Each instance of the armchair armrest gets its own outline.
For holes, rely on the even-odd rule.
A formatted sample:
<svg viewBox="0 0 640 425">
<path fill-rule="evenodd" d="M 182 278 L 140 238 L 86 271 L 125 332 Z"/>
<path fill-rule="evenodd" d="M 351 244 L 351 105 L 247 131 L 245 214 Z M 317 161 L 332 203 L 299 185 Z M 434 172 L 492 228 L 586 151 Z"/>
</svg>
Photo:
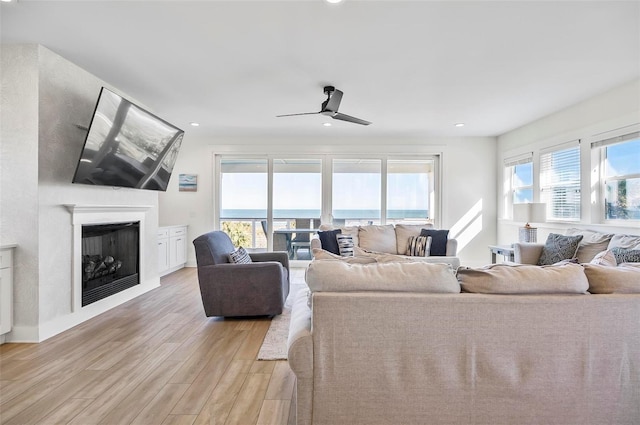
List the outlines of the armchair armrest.
<svg viewBox="0 0 640 425">
<path fill-rule="evenodd" d="M 281 263 L 283 267 L 289 270 L 289 259 L 287 251 L 274 251 L 272 252 L 261 252 L 249 253 L 249 255 L 254 262 L 271 262 L 275 261 Z"/>
<path fill-rule="evenodd" d="M 515 263 L 524 264 L 529 264 L 536 265 L 541 255 L 544 244 L 534 243 L 522 243 L 518 242 L 513 244 L 514 252 L 514 259 Z"/>
</svg>

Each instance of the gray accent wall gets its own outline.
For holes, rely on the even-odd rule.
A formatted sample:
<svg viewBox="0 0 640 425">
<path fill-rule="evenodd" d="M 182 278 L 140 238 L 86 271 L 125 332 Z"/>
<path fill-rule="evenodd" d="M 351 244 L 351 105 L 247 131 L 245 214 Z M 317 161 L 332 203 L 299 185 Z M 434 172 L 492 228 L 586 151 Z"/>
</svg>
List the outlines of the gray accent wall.
<svg viewBox="0 0 640 425">
<path fill-rule="evenodd" d="M 105 86 L 117 92 L 115 88 L 41 45 L 2 45 L 1 55 L 2 81 L 0 142 L 2 146 L 2 184 L 0 193 L 1 243 L 18 243 L 15 255 L 15 274 L 14 329 L 6 341 L 41 341 L 87 319 L 87 313 L 72 312 L 72 241 L 73 231 L 70 212 L 62 205 L 69 204 L 96 205 L 151 205 L 145 216 L 144 244 L 146 248 L 143 287 L 150 289 L 158 285 L 156 237 L 158 222 L 158 193 L 153 191 L 71 184 L 76 165 L 101 87 Z"/>
</svg>

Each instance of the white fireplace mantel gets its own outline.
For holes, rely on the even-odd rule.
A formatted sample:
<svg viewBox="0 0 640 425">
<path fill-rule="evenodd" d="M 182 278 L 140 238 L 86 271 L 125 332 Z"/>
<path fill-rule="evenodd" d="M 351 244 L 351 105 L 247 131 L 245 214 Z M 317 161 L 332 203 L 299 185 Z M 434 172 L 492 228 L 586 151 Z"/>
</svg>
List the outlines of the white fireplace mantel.
<svg viewBox="0 0 640 425">
<path fill-rule="evenodd" d="M 83 225 L 103 224 L 136 221 L 140 221 L 140 235 L 139 248 L 141 253 L 146 253 L 144 242 L 146 212 L 154 207 L 147 205 L 100 205 L 78 204 L 64 204 L 63 206 L 70 212 L 73 229 L 72 282 L 72 311 L 77 312 L 83 309 L 81 304 L 82 286 L 82 249 L 81 245 Z M 136 289 L 131 288 L 89 305 L 91 309 L 100 312 L 105 311 L 112 306 L 114 302 L 123 302 L 126 298 L 128 293 L 134 293 Z M 145 282 L 145 263 L 146 255 L 140 255 L 140 282 Z"/>
</svg>

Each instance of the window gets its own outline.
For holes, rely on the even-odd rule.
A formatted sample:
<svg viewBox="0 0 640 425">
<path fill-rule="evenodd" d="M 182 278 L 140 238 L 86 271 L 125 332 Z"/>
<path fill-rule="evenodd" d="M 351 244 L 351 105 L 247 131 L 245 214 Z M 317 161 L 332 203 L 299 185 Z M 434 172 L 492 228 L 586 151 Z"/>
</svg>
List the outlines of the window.
<svg viewBox="0 0 640 425">
<path fill-rule="evenodd" d="M 220 162 L 220 229 L 229 234 L 234 245 L 249 248 L 267 248 L 267 242 L 265 233 L 262 229 L 261 223 L 267 219 L 267 176 L 267 159 L 227 159 L 223 158 Z"/>
<path fill-rule="evenodd" d="M 593 143 L 592 148 L 601 149 L 602 169 L 602 184 L 601 191 L 603 200 L 605 220 L 640 220 L 640 131 L 622 136 Z"/>
<path fill-rule="evenodd" d="M 333 163 L 332 184 L 332 216 L 335 224 L 344 224 L 349 226 L 369 224 L 379 224 L 381 219 L 381 169 L 382 161 L 378 159 L 334 159 Z"/>
<path fill-rule="evenodd" d="M 547 204 L 547 220 L 570 221 L 580 221 L 580 147 L 578 142 L 568 144 L 541 152 L 540 163 L 540 179 L 541 201 Z"/>
<path fill-rule="evenodd" d="M 404 223 L 414 221 L 423 223 L 429 220 L 432 212 L 430 207 L 434 191 L 434 160 L 429 159 L 419 160 L 411 160 L 389 159 L 387 163 L 387 172 L 386 223 Z"/>
<path fill-rule="evenodd" d="M 218 228 L 230 234 L 234 245 L 261 250 L 288 250 L 292 260 L 309 258 L 309 238 L 314 229 L 318 228 L 322 219 L 332 219 L 335 225 L 357 225 L 436 221 L 438 156 L 388 158 L 384 156 L 362 158 L 328 155 L 265 155 L 259 156 L 216 155 L 216 209 L 214 213 Z M 300 232 L 295 229 L 307 229 Z"/>
<path fill-rule="evenodd" d="M 533 202 L 533 156 L 530 152 L 523 155 L 505 160 L 504 175 L 504 184 L 505 190 L 503 217 L 511 217 L 514 204 L 523 203 L 529 203 Z"/>
</svg>

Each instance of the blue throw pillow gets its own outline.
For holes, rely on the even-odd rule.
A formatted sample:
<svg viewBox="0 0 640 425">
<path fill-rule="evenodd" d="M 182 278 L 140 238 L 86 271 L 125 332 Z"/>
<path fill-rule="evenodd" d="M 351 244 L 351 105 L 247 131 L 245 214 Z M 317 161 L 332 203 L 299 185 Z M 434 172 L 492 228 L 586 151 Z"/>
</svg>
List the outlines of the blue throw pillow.
<svg viewBox="0 0 640 425">
<path fill-rule="evenodd" d="M 321 244 L 322 249 L 330 252 L 337 255 L 341 255 L 340 254 L 338 243 L 336 237 L 337 234 L 341 234 L 341 229 L 334 229 L 336 230 L 324 231 L 319 231 L 318 234 Z"/>
<path fill-rule="evenodd" d="M 422 229 L 420 236 L 431 237 L 430 256 L 446 256 L 446 252 L 448 236 L 449 230 Z"/>
</svg>

